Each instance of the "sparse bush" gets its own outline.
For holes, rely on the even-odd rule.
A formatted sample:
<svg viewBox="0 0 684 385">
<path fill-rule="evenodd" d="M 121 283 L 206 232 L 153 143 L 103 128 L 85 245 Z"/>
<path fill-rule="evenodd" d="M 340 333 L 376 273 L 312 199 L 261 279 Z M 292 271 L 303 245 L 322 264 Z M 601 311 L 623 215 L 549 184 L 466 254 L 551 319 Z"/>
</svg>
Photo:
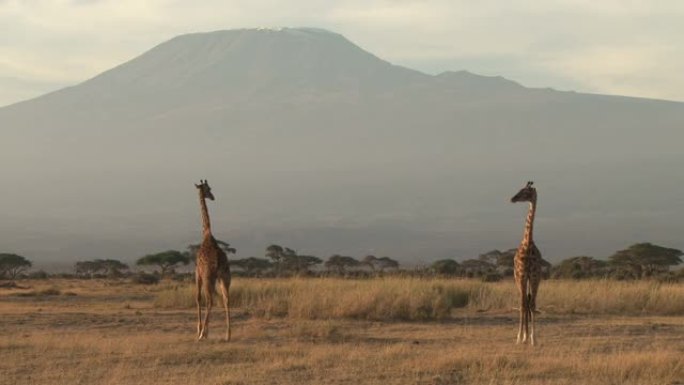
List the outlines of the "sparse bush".
<svg viewBox="0 0 684 385">
<path fill-rule="evenodd" d="M 53 296 L 57 296 L 61 294 L 61 291 L 57 288 L 53 287 L 46 289 L 37 291 L 23 292 L 18 293 L 14 294 L 14 296 L 21 297 L 36 297 Z"/>
<path fill-rule="evenodd" d="M 61 291 L 57 288 L 53 288 L 50 288 L 42 290 L 36 293 L 40 296 L 56 296 L 61 294 Z"/>
<path fill-rule="evenodd" d="M 71 273 L 57 273 L 52 275 L 53 278 L 68 279 L 75 279 L 80 277 L 76 275 Z"/>
<path fill-rule="evenodd" d="M 194 282 L 194 274 L 192 273 L 174 273 L 171 278 L 173 281 L 180 282 Z"/>
<path fill-rule="evenodd" d="M 125 276 L 125 272 L 129 271 L 129 266 L 120 261 L 111 259 L 94 259 L 96 260 L 82 261 L 77 262 L 74 267 L 76 274 L 83 278 L 97 278 L 101 277 L 112 278 L 121 278 Z"/>
<path fill-rule="evenodd" d="M 158 284 L 160 280 L 160 278 L 158 275 L 141 272 L 138 273 L 132 276 L 131 281 L 134 283 L 147 285 Z"/>
<path fill-rule="evenodd" d="M 495 272 L 491 272 L 482 276 L 481 279 L 484 282 L 497 282 L 502 280 L 503 278 L 504 277 L 500 274 Z"/>
<path fill-rule="evenodd" d="M 656 281 L 660 283 L 677 283 L 684 282 L 684 275 L 680 274 L 676 272 L 668 272 L 659 275 L 656 277 Z"/>
<path fill-rule="evenodd" d="M 49 276 L 45 271 L 41 270 L 33 272 L 32 272 L 27 275 L 28 278 L 31 279 L 47 279 L 50 277 Z"/>
<path fill-rule="evenodd" d="M 116 269 L 111 269 L 106 275 L 107 278 L 110 279 L 118 279 L 125 278 L 126 276 L 126 274 Z"/>
</svg>

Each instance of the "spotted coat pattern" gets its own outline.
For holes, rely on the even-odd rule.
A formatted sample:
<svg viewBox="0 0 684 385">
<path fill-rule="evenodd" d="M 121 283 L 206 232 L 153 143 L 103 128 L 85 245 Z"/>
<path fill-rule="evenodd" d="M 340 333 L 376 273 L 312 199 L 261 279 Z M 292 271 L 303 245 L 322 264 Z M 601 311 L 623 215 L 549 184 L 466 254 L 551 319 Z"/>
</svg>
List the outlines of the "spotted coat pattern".
<svg viewBox="0 0 684 385">
<path fill-rule="evenodd" d="M 209 317 L 213 303 L 213 297 L 217 284 L 221 291 L 226 319 L 225 341 L 231 339 L 229 290 L 231 279 L 230 266 L 225 252 L 218 244 L 212 234 L 206 199 L 214 200 L 214 197 L 206 180 L 196 186 L 199 193 L 200 204 L 203 226 L 203 237 L 196 255 L 196 266 L 195 277 L 196 283 L 197 325 L 198 340 L 206 338 L 208 334 Z M 202 319 L 202 297 L 204 297 L 204 303 L 206 307 L 206 313 Z"/>
<path fill-rule="evenodd" d="M 541 277 L 542 256 L 533 239 L 534 222 L 537 208 L 537 190 L 532 186 L 533 182 L 529 183 L 510 200 L 514 202 L 529 202 L 529 209 L 526 219 L 524 235 L 514 258 L 514 276 L 520 299 L 520 308 L 519 327 L 517 339 L 517 343 L 530 341 L 531 346 L 535 344 L 534 330 L 536 309 L 536 299 Z"/>
</svg>

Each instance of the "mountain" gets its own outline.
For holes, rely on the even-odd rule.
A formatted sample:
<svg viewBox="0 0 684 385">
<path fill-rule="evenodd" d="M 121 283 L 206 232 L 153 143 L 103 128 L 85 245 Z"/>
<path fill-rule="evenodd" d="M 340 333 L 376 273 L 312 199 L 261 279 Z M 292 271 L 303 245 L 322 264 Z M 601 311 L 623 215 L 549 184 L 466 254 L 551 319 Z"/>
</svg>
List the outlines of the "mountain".
<svg viewBox="0 0 684 385">
<path fill-rule="evenodd" d="M 485 250 L 515 248 L 522 233 L 525 207 L 507 202 L 525 181 L 535 179 L 540 194 L 535 240 L 549 260 L 585 253 L 602 257 L 633 242 L 649 241 L 683 249 L 684 196 L 683 103 L 529 88 L 500 77 L 486 77 L 463 71 L 430 75 L 389 63 L 363 50 L 339 34 L 319 29 L 289 28 L 275 30 L 246 29 L 184 35 L 172 39 L 135 58 L 78 85 L 0 109 L 0 170 L 6 187 L 0 200 L 0 246 L 38 261 L 73 261 L 86 258 L 133 258 L 159 250 L 182 247 L 199 239 L 199 208 L 193 182 L 207 177 L 218 199 L 209 206 L 216 235 L 238 248 L 238 257 L 261 256 L 268 245 L 276 242 L 309 254 L 389 255 L 410 263 L 423 263 L 442 257 L 471 257 Z"/>
</svg>

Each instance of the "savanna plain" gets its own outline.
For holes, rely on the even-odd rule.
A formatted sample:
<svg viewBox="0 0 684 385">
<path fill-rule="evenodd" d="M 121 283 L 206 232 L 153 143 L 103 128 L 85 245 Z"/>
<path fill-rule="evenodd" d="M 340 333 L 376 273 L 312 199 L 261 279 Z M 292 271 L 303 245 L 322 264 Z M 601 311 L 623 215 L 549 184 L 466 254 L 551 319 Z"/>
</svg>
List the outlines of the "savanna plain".
<svg viewBox="0 0 684 385">
<path fill-rule="evenodd" d="M 516 290 L 512 281 L 489 283 L 463 279 L 380 278 L 359 280 L 327 278 L 253 279 L 235 277 L 231 291 L 233 323 L 232 341 L 223 342 L 224 316 L 219 299 L 213 309 L 208 340 L 196 342 L 196 319 L 192 283 L 168 281 L 146 287 L 121 280 L 80 279 L 18 280 L 19 287 L 0 289 L 0 384 L 446 384 L 684 384 L 684 284 L 642 281 L 628 282 L 605 280 L 567 281 L 543 280 L 538 299 L 537 346 L 515 345 L 517 329 Z"/>
</svg>

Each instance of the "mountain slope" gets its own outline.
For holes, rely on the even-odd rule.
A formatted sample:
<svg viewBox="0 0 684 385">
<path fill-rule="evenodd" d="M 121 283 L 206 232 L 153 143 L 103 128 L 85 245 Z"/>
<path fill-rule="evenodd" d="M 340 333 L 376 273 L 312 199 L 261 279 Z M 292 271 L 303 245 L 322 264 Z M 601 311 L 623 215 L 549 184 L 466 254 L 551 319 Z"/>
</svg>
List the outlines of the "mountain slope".
<svg viewBox="0 0 684 385">
<path fill-rule="evenodd" d="M 185 35 L 174 38 L 129 61 L 79 85 L 0 109 L 1 144 L 0 169 L 9 188 L 0 202 L 0 210 L 8 218 L 0 226 L 0 245 L 39 258 L 134 257 L 160 248 L 179 247 L 196 240 L 199 225 L 193 181 L 208 177 L 218 198 L 210 208 L 218 234 L 235 245 L 243 256 L 260 255 L 264 246 L 276 242 L 323 256 L 336 252 L 352 254 L 388 254 L 415 262 L 448 256 L 471 256 L 479 251 L 514 246 L 521 234 L 524 208 L 505 203 L 524 180 L 535 179 L 540 189 L 539 241 L 548 259 L 578 253 L 603 255 L 630 242 L 646 240 L 681 248 L 681 219 L 684 215 L 683 131 L 684 103 L 526 88 L 504 78 L 479 76 L 465 71 L 428 75 L 383 61 L 335 33 L 314 29 L 251 30 L 247 29 Z"/>
</svg>

